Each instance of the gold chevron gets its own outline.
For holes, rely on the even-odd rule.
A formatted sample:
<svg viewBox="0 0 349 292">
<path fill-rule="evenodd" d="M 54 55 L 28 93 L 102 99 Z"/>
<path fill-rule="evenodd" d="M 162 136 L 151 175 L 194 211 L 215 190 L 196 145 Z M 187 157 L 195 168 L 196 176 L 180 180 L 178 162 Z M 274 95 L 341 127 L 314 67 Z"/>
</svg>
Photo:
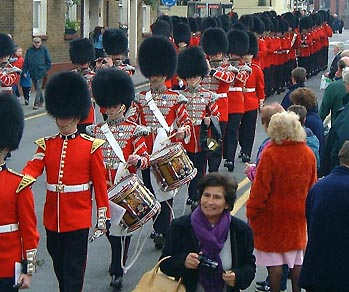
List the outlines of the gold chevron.
<svg viewBox="0 0 349 292">
<path fill-rule="evenodd" d="M 20 183 L 17 188 L 16 193 L 18 193 L 24 189 L 25 188 L 29 186 L 37 180 L 32 177 L 28 175 L 24 175 L 22 178 L 21 182 Z"/>
<path fill-rule="evenodd" d="M 100 147 L 105 143 L 105 140 L 99 139 L 94 139 L 91 150 L 91 154 L 93 153 Z"/>
<path fill-rule="evenodd" d="M 34 142 L 34 143 L 43 150 L 44 150 L 45 152 L 46 148 L 45 138 L 41 138 L 37 140 Z"/>
</svg>

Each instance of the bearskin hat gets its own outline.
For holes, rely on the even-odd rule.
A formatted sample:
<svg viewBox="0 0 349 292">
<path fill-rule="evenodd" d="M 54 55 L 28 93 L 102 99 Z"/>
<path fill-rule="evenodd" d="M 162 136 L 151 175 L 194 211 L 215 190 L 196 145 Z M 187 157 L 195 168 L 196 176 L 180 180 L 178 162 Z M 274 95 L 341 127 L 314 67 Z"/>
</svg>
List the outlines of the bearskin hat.
<svg viewBox="0 0 349 292">
<path fill-rule="evenodd" d="M 279 29 L 281 33 L 285 33 L 288 32 L 289 26 L 288 22 L 286 20 L 282 19 L 280 19 L 279 22 L 279 28 L 281 29 Z"/>
<path fill-rule="evenodd" d="M 261 19 L 264 23 L 265 27 L 265 31 L 268 32 L 272 31 L 273 24 L 269 17 L 264 16 L 262 17 L 261 18 Z"/>
<path fill-rule="evenodd" d="M 123 31 L 119 29 L 109 29 L 104 32 L 103 37 L 103 47 L 107 55 L 117 55 L 122 54 L 126 55 L 127 54 L 128 46 L 128 41 L 127 37 Z"/>
<path fill-rule="evenodd" d="M 166 21 L 162 20 L 159 20 L 157 21 L 151 25 L 152 35 L 157 36 L 162 36 L 168 39 L 171 35 L 171 28 L 170 24 Z"/>
<path fill-rule="evenodd" d="M 223 14 L 218 17 L 219 18 L 222 25 L 222 27 L 226 33 L 227 32 L 229 31 L 231 27 L 231 23 L 230 19 L 228 15 Z"/>
<path fill-rule="evenodd" d="M 173 35 L 174 41 L 176 44 L 177 45 L 182 42 L 187 43 L 185 44 L 189 45 L 191 37 L 191 33 L 189 25 L 184 23 L 178 23 L 173 26 Z"/>
<path fill-rule="evenodd" d="M 208 17 L 204 18 L 201 22 L 201 30 L 203 33 L 206 29 L 214 27 L 217 27 L 217 23 L 215 19 L 212 17 Z"/>
<path fill-rule="evenodd" d="M 191 32 L 195 33 L 199 31 L 199 28 L 198 23 L 195 18 L 190 17 L 189 19 L 188 17 L 188 21 L 191 31 Z"/>
<path fill-rule="evenodd" d="M 280 30 L 279 24 L 279 20 L 275 17 L 271 18 L 271 20 L 273 24 L 272 30 L 271 31 L 275 33 L 279 32 Z"/>
<path fill-rule="evenodd" d="M 216 55 L 219 53 L 226 53 L 228 49 L 228 40 L 226 34 L 223 29 L 219 28 L 209 28 L 203 33 L 200 40 L 200 44 L 206 54 L 211 56 Z"/>
<path fill-rule="evenodd" d="M 229 45 L 228 54 L 232 54 L 240 56 L 246 55 L 248 53 L 249 49 L 249 36 L 248 36 L 247 32 L 240 30 L 231 30 L 228 34 L 227 36 Z"/>
<path fill-rule="evenodd" d="M 291 12 L 286 12 L 288 13 L 283 14 L 283 19 L 287 21 L 290 27 L 292 27 L 292 29 L 295 29 L 297 27 L 297 23 L 296 18 Z"/>
<path fill-rule="evenodd" d="M 242 15 L 239 20 L 239 22 L 243 23 L 247 28 L 247 30 L 251 31 L 253 29 L 254 25 L 254 17 L 251 15 Z"/>
<path fill-rule="evenodd" d="M 81 38 L 83 39 L 77 39 L 70 42 L 70 46 L 69 50 L 70 58 L 73 64 L 84 64 L 88 63 L 93 60 L 94 60 L 95 56 L 95 51 L 93 45 L 90 40 L 86 38 Z"/>
<path fill-rule="evenodd" d="M 134 87 L 132 80 L 128 74 L 122 70 L 118 70 L 114 68 L 100 69 L 95 76 L 92 82 L 92 92 L 97 104 L 101 107 L 109 107 L 121 104 L 125 105 L 127 109 L 130 107 L 131 103 L 134 98 L 135 94 Z"/>
<path fill-rule="evenodd" d="M 1 58 L 12 55 L 15 51 L 15 46 L 14 42 L 7 34 L 1 33 L 0 34 L 0 58 Z"/>
<path fill-rule="evenodd" d="M 170 43 L 166 38 L 153 36 L 148 38 L 144 40 L 140 46 L 138 56 L 138 62 L 142 73 L 145 77 L 149 78 L 152 76 L 165 76 L 168 78 L 172 77 L 176 71 L 177 63 L 177 57 L 175 49 L 172 43 Z"/>
<path fill-rule="evenodd" d="M 60 72 L 51 77 L 46 86 L 45 95 L 46 111 L 52 116 L 56 118 L 79 118 L 82 120 L 88 116 L 91 104 L 91 98 L 86 80 L 79 74 L 74 72 Z"/>
<path fill-rule="evenodd" d="M 186 49 L 179 53 L 178 58 L 178 62 L 177 73 L 180 78 L 184 79 L 201 76 L 202 77 L 206 76 L 208 72 L 208 66 L 206 60 L 205 55 L 202 49 L 198 47 L 192 47 Z"/>
<path fill-rule="evenodd" d="M 247 33 L 249 37 L 249 48 L 248 52 L 250 55 L 257 56 L 259 48 L 258 45 L 258 41 L 256 35 L 252 32 L 247 32 Z"/>
<path fill-rule="evenodd" d="M 232 30 L 238 30 L 247 31 L 247 27 L 241 22 L 240 21 L 236 23 L 232 26 Z"/>
<path fill-rule="evenodd" d="M 171 35 L 172 33 L 173 25 L 171 17 L 167 15 L 160 15 L 157 19 L 157 21 L 162 20 L 162 21 L 166 21 L 170 26 Z"/>
<path fill-rule="evenodd" d="M 22 108 L 17 99 L 14 95 L 7 93 L 0 93 L 0 130 L 1 134 L 0 145 L 0 150 L 6 148 L 10 151 L 17 149 L 21 140 L 24 126 L 24 116 Z"/>
<path fill-rule="evenodd" d="M 264 33 L 265 29 L 265 25 L 263 21 L 262 21 L 260 17 L 256 16 L 254 18 L 254 26 L 252 30 L 254 32 L 260 35 Z"/>
</svg>

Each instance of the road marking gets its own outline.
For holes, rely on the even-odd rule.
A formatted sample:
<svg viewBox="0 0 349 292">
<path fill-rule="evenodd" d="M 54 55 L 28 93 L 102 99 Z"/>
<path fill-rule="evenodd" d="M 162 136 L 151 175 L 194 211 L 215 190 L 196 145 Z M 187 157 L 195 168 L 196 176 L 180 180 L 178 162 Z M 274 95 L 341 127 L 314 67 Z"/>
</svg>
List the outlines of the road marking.
<svg viewBox="0 0 349 292">
<path fill-rule="evenodd" d="M 234 215 L 244 206 L 248 199 L 250 194 L 250 186 L 236 201 L 234 205 L 234 209 L 231 211 L 231 215 Z"/>
<path fill-rule="evenodd" d="M 241 181 L 238 185 L 237 191 L 238 190 L 239 190 L 249 183 L 250 182 L 248 178 L 247 177 Z"/>
<path fill-rule="evenodd" d="M 30 120 L 36 118 L 37 118 L 47 115 L 47 113 L 45 112 L 43 113 L 38 114 L 31 116 L 30 116 L 24 119 L 25 120 Z"/>
</svg>

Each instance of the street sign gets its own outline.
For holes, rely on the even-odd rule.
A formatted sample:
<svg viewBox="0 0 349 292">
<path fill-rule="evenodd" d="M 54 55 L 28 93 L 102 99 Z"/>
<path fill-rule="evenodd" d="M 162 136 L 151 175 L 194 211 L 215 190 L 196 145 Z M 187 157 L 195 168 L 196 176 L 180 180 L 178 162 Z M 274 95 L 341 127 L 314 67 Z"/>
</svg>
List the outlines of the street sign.
<svg viewBox="0 0 349 292">
<path fill-rule="evenodd" d="M 163 5 L 170 7 L 174 6 L 175 5 L 177 0 L 162 0 Z"/>
</svg>

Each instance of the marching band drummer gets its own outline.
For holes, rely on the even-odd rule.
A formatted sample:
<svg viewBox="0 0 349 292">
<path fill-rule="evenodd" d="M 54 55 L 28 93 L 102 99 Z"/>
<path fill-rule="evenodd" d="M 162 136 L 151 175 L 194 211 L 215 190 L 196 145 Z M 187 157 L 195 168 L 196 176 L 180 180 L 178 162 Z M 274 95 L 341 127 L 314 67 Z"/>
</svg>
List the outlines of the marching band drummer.
<svg viewBox="0 0 349 292">
<path fill-rule="evenodd" d="M 176 139 L 182 140 L 190 137 L 190 127 L 185 127 L 191 124 L 186 108 L 187 99 L 182 95 L 165 87 L 165 81 L 173 76 L 177 66 L 177 56 L 173 45 L 166 38 L 153 36 L 144 40 L 139 49 L 138 59 L 141 72 L 150 82 L 150 91 L 146 92 L 144 91 L 137 94 L 134 102 L 135 112 L 129 119 L 148 128 L 150 133 L 145 138 L 149 153 L 153 153 L 154 148 L 159 147 L 159 145 L 153 145 L 160 128 L 164 128 L 168 132 L 175 133 Z M 164 239 L 170 223 L 171 217 L 171 207 L 173 199 L 159 200 L 160 191 L 151 182 L 150 169 L 146 169 L 142 173 L 144 184 L 157 198 L 161 203 L 161 211 L 154 224 L 154 229 L 155 233 L 152 235 L 156 249 L 161 249 L 164 243 Z"/>
<path fill-rule="evenodd" d="M 16 292 L 19 288 L 24 289 L 30 287 L 32 275 L 35 271 L 37 250 L 39 239 L 39 234 L 37 230 L 37 223 L 34 208 L 34 203 L 33 194 L 30 186 L 36 180 L 28 176 L 19 174 L 8 168 L 5 163 L 5 158 L 8 152 L 17 149 L 23 133 L 24 121 L 23 112 L 21 106 L 13 95 L 6 93 L 0 93 L 0 130 L 1 134 L 0 147 L 0 203 L 1 207 L 0 218 L 0 291 L 5 292 Z M 15 267 L 16 263 L 22 263 L 22 267 L 21 274 L 17 280 L 15 276 Z"/>
<path fill-rule="evenodd" d="M 123 172 L 118 174 L 119 179 L 128 174 L 128 172 L 135 173 L 137 169 L 144 169 L 149 167 L 149 156 L 147 152 L 147 147 L 143 136 L 142 127 L 126 119 L 125 115 L 130 107 L 135 94 L 133 82 L 127 73 L 113 68 L 100 69 L 92 82 L 92 90 L 98 106 L 105 108 L 108 118 L 106 122 L 93 126 L 87 128 L 88 133 L 96 137 L 107 141 L 102 147 L 104 162 L 107 169 L 107 183 L 109 188 L 120 181 L 116 176 L 117 172 Z M 112 258 L 110 268 L 110 273 L 112 277 L 110 285 L 114 288 L 114 292 L 121 290 L 122 286 L 123 270 L 121 266 L 121 254 L 122 250 L 121 241 L 121 237 L 113 235 L 114 229 L 112 224 L 108 237 L 112 250 Z M 110 132 L 113 135 L 114 141 L 104 134 L 102 126 L 106 124 L 109 128 Z M 126 260 L 131 236 L 127 236 L 125 242 L 124 260 Z M 120 149 L 120 153 L 114 152 L 111 145 L 117 143 Z M 119 167 L 122 161 L 126 161 L 129 166 L 125 172 L 123 167 Z"/>
<path fill-rule="evenodd" d="M 217 124 L 219 128 L 218 122 L 219 116 L 218 106 L 216 102 L 216 94 L 203 88 L 200 84 L 208 72 L 208 66 L 205 55 L 202 49 L 198 47 L 193 47 L 183 50 L 178 56 L 178 62 L 177 75 L 187 83 L 187 88 L 181 92 L 188 100 L 187 106 L 186 107 L 190 118 L 192 122 L 191 131 L 191 137 L 189 143 L 184 145 L 188 155 L 197 170 L 197 174 L 195 178 L 190 181 L 188 192 L 189 197 L 187 201 L 190 205 L 197 201 L 197 182 L 206 172 L 206 164 L 207 162 L 206 153 L 200 146 L 200 129 L 203 120 L 207 129 L 211 122 L 211 118 L 214 117 L 217 119 Z"/>
<path fill-rule="evenodd" d="M 77 39 L 70 42 L 69 54 L 73 65 L 77 67 L 72 71 L 78 73 L 87 81 L 90 92 L 91 90 L 91 83 L 96 73 L 89 67 L 89 63 L 94 60 L 95 56 L 95 50 L 93 45 L 91 41 L 85 37 L 81 39 Z M 78 129 L 80 133 L 86 133 L 86 127 L 95 123 L 95 111 L 93 101 L 90 108 L 89 113 L 86 119 L 79 122 Z"/>
<path fill-rule="evenodd" d="M 9 63 L 9 59 L 11 55 L 15 52 L 15 45 L 13 40 L 6 34 L 0 32 L 0 92 L 5 92 L 12 93 L 12 86 L 18 83 L 20 77 L 21 69 L 14 67 Z"/>
<path fill-rule="evenodd" d="M 46 86 L 45 99 L 46 110 L 54 118 L 60 132 L 54 136 L 37 139 L 34 143 L 39 147 L 31 160 L 26 165 L 22 172 L 35 178 L 41 175 L 45 168 L 47 180 L 47 191 L 44 209 L 44 221 L 47 237 L 47 248 L 53 262 L 55 273 L 59 283 L 60 291 L 82 291 L 87 257 L 87 247 L 89 230 L 91 226 L 92 204 L 91 181 L 93 185 L 97 208 L 97 222 L 95 231 L 106 233 L 110 216 L 104 165 L 101 147 L 105 141 L 93 138 L 85 134 L 80 134 L 77 129 L 78 122 L 87 117 L 91 104 L 90 94 L 86 81 L 78 74 L 74 72 L 61 72 L 50 78 Z"/>
</svg>

